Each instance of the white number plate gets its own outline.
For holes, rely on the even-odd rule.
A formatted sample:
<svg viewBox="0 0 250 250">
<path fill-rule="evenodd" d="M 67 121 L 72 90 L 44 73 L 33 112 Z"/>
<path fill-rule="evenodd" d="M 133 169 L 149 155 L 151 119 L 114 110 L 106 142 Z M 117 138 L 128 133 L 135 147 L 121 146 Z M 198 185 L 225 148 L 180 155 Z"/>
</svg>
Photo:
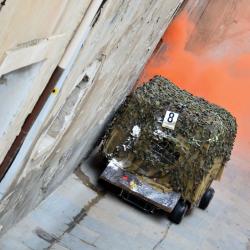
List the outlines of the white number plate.
<svg viewBox="0 0 250 250">
<path fill-rule="evenodd" d="M 174 130 L 175 128 L 175 127 L 179 114 L 171 111 L 167 111 L 162 124 L 162 127 L 168 128 Z"/>
</svg>

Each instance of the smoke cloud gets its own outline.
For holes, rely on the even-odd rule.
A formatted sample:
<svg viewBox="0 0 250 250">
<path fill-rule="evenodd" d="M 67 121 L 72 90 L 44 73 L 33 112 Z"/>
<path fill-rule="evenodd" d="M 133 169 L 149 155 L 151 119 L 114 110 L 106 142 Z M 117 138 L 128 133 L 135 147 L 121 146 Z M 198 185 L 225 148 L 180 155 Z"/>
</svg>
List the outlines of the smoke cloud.
<svg viewBox="0 0 250 250">
<path fill-rule="evenodd" d="M 237 146 L 240 142 L 244 142 L 244 148 L 250 149 L 250 83 L 250 53 L 237 53 L 233 51 L 225 53 L 220 53 L 221 44 L 208 49 L 199 50 L 199 54 L 186 48 L 190 39 L 190 34 L 195 32 L 195 26 L 188 18 L 187 14 L 183 12 L 176 17 L 165 33 L 162 39 L 162 43 L 155 52 L 146 66 L 139 80 L 138 85 L 142 84 L 150 79 L 155 75 L 161 75 L 172 81 L 180 87 L 198 96 L 202 96 L 206 99 L 227 109 L 237 118 L 237 122 L 239 126 L 237 140 Z"/>
</svg>

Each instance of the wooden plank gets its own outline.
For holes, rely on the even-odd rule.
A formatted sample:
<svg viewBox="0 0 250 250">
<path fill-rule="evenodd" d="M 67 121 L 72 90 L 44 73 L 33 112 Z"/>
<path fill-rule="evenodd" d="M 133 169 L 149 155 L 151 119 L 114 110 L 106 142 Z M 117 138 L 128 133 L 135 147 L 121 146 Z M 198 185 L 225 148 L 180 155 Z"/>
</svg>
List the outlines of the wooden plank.
<svg viewBox="0 0 250 250">
<path fill-rule="evenodd" d="M 31 41 L 38 39 L 43 39 L 51 36 L 54 32 L 55 27 L 63 14 L 68 3 L 68 0 L 35 0 L 37 1 L 29 0 L 8 0 L 2 8 L 0 14 L 0 21 L 1 25 L 0 34 L 0 58 L 2 57 L 4 52 L 15 47 L 19 44 L 26 42 Z"/>
<path fill-rule="evenodd" d="M 0 77 L 3 75 L 15 70 L 28 66 L 32 64 L 40 62 L 50 57 L 50 54 L 54 52 L 50 50 L 53 48 L 58 45 L 54 44 L 55 43 L 61 43 L 61 39 L 66 35 L 56 35 L 50 37 L 46 39 L 42 39 L 31 41 L 30 42 L 21 44 L 17 47 L 13 49 L 9 50 L 7 50 L 4 54 L 4 58 L 0 65 Z"/>
</svg>

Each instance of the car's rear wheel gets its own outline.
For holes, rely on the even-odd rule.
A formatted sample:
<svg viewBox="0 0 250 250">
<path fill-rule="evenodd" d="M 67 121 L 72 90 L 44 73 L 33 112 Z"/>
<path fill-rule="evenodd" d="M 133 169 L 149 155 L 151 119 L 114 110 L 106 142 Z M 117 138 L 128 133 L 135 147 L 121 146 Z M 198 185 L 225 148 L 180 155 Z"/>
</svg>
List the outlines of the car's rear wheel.
<svg viewBox="0 0 250 250">
<path fill-rule="evenodd" d="M 199 208 L 205 210 L 207 208 L 211 201 L 214 195 L 215 191 L 214 189 L 210 187 L 211 188 L 208 188 L 206 192 L 203 195 L 201 199 L 199 204 Z"/>
</svg>

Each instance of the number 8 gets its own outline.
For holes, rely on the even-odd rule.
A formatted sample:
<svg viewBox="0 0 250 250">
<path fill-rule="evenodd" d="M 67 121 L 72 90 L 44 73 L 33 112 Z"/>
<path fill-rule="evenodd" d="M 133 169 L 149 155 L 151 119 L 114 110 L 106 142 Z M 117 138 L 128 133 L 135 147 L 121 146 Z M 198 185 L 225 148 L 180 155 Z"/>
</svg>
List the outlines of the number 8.
<svg viewBox="0 0 250 250">
<path fill-rule="evenodd" d="M 167 120 L 170 124 L 171 123 L 173 122 L 174 114 L 175 113 L 171 112 L 170 111 L 169 116 Z"/>
</svg>

